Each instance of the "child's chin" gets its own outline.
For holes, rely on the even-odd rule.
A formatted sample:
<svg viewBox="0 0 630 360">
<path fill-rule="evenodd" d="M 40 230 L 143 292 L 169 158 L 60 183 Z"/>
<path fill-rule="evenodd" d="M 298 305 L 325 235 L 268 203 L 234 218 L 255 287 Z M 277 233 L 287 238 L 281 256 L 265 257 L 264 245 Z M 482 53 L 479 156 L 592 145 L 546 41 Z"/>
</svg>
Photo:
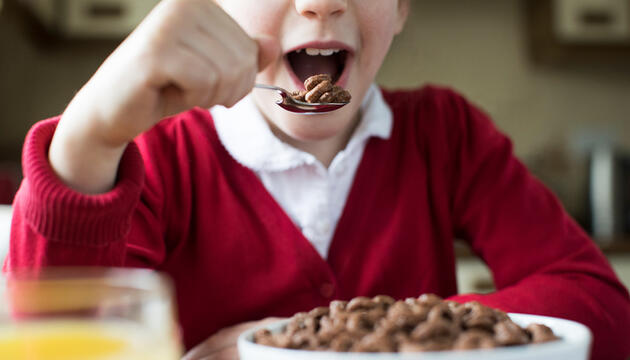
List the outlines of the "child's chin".
<svg viewBox="0 0 630 360">
<path fill-rule="evenodd" d="M 309 115 L 304 115 L 288 112 L 274 104 L 260 107 L 268 120 L 283 133 L 293 139 L 298 141 L 309 142 L 326 140 L 347 132 L 354 124 L 353 120 L 357 118 L 358 109 L 352 103 L 341 109 L 327 114 Z"/>
<path fill-rule="evenodd" d="M 338 122 L 336 123 L 332 120 L 327 120 L 321 119 L 318 123 L 314 123 L 311 118 L 307 121 L 299 119 L 298 122 L 291 121 L 283 126 L 283 132 L 287 135 L 296 140 L 304 142 L 312 142 L 326 140 L 334 137 L 343 132 L 344 128 Z"/>
<path fill-rule="evenodd" d="M 326 140 L 346 132 L 353 126 L 353 116 L 351 112 L 339 110 L 329 114 L 311 115 L 303 115 L 285 114 L 284 124 L 285 132 L 292 137 L 298 140 L 305 141 L 311 141 Z"/>
</svg>

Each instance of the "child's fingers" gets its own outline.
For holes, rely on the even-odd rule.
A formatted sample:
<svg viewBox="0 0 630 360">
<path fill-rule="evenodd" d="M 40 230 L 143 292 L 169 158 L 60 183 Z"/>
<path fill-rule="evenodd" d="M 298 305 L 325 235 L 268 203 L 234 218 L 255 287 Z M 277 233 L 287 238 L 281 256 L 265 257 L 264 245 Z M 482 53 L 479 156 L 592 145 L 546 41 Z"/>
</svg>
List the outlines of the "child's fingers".
<svg viewBox="0 0 630 360">
<path fill-rule="evenodd" d="M 205 49 L 208 60 L 214 64 L 217 70 L 219 75 L 217 87 L 219 90 L 214 98 L 215 104 L 230 106 L 234 104 L 249 92 L 253 86 L 257 70 L 257 56 L 258 48 L 256 42 L 240 29 L 231 32 L 225 28 L 218 28 L 212 33 L 205 32 L 203 41 L 200 41 L 199 47 Z"/>
<path fill-rule="evenodd" d="M 166 76 L 177 86 L 182 90 L 184 103 L 181 105 L 186 108 L 196 106 L 208 107 L 218 104 L 231 106 L 251 90 L 256 74 L 256 59 L 257 47 L 253 41 L 244 34 L 224 34 L 219 30 L 213 35 L 195 31 L 190 32 L 180 38 L 175 47 L 170 47 L 161 58 L 165 64 Z"/>
<path fill-rule="evenodd" d="M 224 106 L 231 107 L 239 101 L 245 96 L 250 93 L 255 83 L 256 77 L 256 70 L 254 69 L 253 71 L 243 74 L 240 79 L 238 83 L 234 85 L 233 90 L 228 100 L 223 103 Z"/>
<path fill-rule="evenodd" d="M 244 48 L 240 50 L 240 54 L 227 54 L 227 48 L 225 54 L 214 58 L 214 61 L 220 70 L 220 83 L 217 87 L 221 90 L 217 93 L 216 104 L 231 106 L 252 90 L 254 84 L 256 73 L 256 56 L 255 47 L 253 53 Z"/>
<path fill-rule="evenodd" d="M 260 35 L 254 36 L 254 39 L 258 45 L 258 71 L 262 71 L 268 66 L 276 59 L 278 58 L 281 52 L 281 47 L 279 43 L 276 39 L 272 37 L 267 35 L 262 34 Z"/>
<path fill-rule="evenodd" d="M 181 47 L 173 50 L 173 56 L 164 59 L 159 71 L 163 73 L 163 77 L 170 79 L 170 84 L 175 86 L 180 91 L 176 92 L 163 93 L 163 101 L 169 104 L 169 112 L 161 116 L 168 116 L 195 106 L 202 106 L 208 102 L 212 102 L 212 99 L 216 96 L 217 88 L 218 73 L 213 64 L 199 56 L 200 55 L 188 47 Z"/>
<path fill-rule="evenodd" d="M 158 43 L 160 47 L 157 57 L 166 63 L 166 84 L 172 84 L 179 88 L 182 96 L 168 99 L 172 100 L 183 99 L 182 107 L 224 105 L 230 107 L 251 91 L 261 60 L 265 67 L 280 52 L 280 48 L 274 39 L 262 35 L 259 42 L 252 38 L 229 16 L 218 6 L 209 4 L 201 0 L 181 0 L 172 2 L 173 7 L 180 7 L 174 16 L 164 29 L 175 29 L 164 33 L 166 37 L 171 37 L 175 43 L 162 40 Z M 181 14 L 187 14 L 190 18 L 185 22 L 181 21 Z M 191 55 L 196 55 L 197 59 L 191 59 Z"/>
</svg>

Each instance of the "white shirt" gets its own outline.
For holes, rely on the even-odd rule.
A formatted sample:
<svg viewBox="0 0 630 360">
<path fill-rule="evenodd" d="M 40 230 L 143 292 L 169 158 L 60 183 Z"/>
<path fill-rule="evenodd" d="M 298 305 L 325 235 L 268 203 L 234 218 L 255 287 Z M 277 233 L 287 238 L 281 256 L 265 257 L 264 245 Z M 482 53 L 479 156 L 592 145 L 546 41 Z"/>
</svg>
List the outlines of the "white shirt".
<svg viewBox="0 0 630 360">
<path fill-rule="evenodd" d="M 211 111 L 219 138 L 225 148 L 236 161 L 254 171 L 272 196 L 312 244 L 322 257 L 326 258 L 335 229 L 344 207 L 367 141 L 372 136 L 388 139 L 391 135 L 392 123 L 392 112 L 384 100 L 380 91 L 376 85 L 372 85 L 368 91 L 361 106 L 362 119 L 344 150 L 336 155 L 328 169 L 312 155 L 288 145 L 275 137 L 250 95 L 229 109 L 221 106 L 213 107 Z"/>
</svg>

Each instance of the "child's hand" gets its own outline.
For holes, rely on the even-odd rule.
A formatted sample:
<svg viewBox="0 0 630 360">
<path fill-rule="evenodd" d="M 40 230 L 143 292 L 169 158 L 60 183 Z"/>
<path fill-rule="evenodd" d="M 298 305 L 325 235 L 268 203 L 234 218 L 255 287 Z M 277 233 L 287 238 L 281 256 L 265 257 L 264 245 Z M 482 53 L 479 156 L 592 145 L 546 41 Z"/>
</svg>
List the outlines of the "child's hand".
<svg viewBox="0 0 630 360">
<path fill-rule="evenodd" d="M 238 359 L 237 340 L 241 333 L 251 328 L 270 324 L 279 321 L 283 318 L 266 318 L 266 319 L 238 324 L 221 330 L 204 341 L 188 352 L 181 360 L 198 360 L 205 359 L 228 360 Z"/>
<path fill-rule="evenodd" d="M 119 161 L 126 144 L 165 117 L 196 106 L 209 107 L 218 104 L 231 106 L 251 91 L 258 70 L 264 68 L 280 51 L 279 46 L 265 36 L 253 41 L 236 22 L 211 0 L 163 0 L 139 26 L 104 63 L 68 106 L 57 129 L 51 145 L 49 156 L 53 168 L 65 183 L 78 190 L 91 193 L 108 191 L 113 185 Z"/>
</svg>

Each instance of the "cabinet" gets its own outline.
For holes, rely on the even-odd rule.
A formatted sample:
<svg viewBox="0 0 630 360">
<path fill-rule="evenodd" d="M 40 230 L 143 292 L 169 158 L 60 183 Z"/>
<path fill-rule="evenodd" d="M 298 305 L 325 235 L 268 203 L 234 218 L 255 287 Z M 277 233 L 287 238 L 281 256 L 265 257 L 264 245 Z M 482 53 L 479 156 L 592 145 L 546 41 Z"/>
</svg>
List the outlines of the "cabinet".
<svg viewBox="0 0 630 360">
<path fill-rule="evenodd" d="M 48 32 L 65 38 L 114 39 L 122 39 L 136 27 L 141 21 L 160 0 L 25 0 L 21 1 L 32 13 Z"/>
<path fill-rule="evenodd" d="M 574 64 L 589 65 L 626 65 L 630 59 L 630 0 L 523 0 L 525 11 L 525 21 L 530 57 L 537 63 L 541 64 L 564 65 Z"/>
</svg>

